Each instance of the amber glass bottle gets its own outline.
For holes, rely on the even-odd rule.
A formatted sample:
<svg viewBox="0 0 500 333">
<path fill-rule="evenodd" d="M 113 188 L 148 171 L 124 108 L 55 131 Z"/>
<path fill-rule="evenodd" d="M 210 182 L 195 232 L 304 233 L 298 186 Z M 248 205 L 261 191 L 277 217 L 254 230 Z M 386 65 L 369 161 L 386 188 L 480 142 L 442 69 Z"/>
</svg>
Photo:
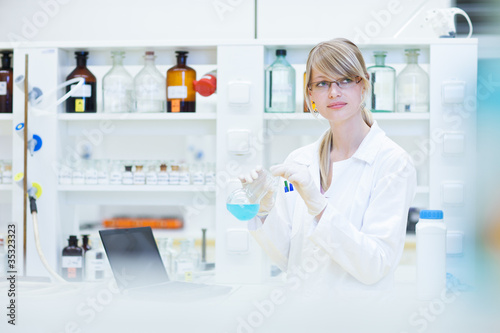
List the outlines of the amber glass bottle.
<svg viewBox="0 0 500 333">
<path fill-rule="evenodd" d="M 13 75 L 13 70 L 11 65 L 11 61 L 12 51 L 2 51 L 2 66 L 0 70 L 0 113 L 12 113 L 12 109 Z"/>
<path fill-rule="evenodd" d="M 85 82 L 82 88 L 72 94 L 68 99 L 66 103 L 66 113 L 94 113 L 97 111 L 96 94 L 96 77 L 88 70 L 86 66 L 88 55 L 89 53 L 85 51 L 77 51 L 75 54 L 77 62 L 77 67 L 70 73 L 66 79 L 67 80 L 79 77 L 84 78 Z M 66 90 L 69 91 L 70 87 Z"/>
<path fill-rule="evenodd" d="M 186 67 L 187 51 L 176 51 L 177 55 L 177 65 L 171 68 L 167 72 L 167 76 L 166 80 L 167 84 L 167 112 L 195 112 L 196 98 L 196 93 L 193 82 L 196 78 L 196 74 L 195 70 L 187 66 Z"/>
<path fill-rule="evenodd" d="M 62 274 L 63 278 L 69 281 L 79 282 L 83 280 L 83 258 L 84 252 L 82 248 L 78 246 L 78 238 L 72 234 L 68 240 L 68 246 L 63 249 L 62 254 Z"/>
</svg>

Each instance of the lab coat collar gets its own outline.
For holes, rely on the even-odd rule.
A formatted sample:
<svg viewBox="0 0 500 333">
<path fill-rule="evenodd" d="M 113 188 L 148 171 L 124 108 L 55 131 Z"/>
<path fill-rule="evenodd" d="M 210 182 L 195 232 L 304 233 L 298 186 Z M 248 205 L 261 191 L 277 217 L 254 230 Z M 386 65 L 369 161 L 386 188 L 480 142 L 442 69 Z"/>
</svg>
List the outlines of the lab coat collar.
<svg viewBox="0 0 500 333">
<path fill-rule="evenodd" d="M 374 121 L 369 131 L 352 157 L 352 158 L 364 161 L 371 165 L 374 161 L 379 150 L 385 133 L 378 125 L 377 121 Z M 331 129 L 327 129 L 317 141 L 312 144 L 312 149 L 308 149 L 307 153 L 298 155 L 295 160 L 295 162 L 308 166 L 312 165 L 318 169 L 319 169 L 319 147 L 323 138 Z"/>
</svg>

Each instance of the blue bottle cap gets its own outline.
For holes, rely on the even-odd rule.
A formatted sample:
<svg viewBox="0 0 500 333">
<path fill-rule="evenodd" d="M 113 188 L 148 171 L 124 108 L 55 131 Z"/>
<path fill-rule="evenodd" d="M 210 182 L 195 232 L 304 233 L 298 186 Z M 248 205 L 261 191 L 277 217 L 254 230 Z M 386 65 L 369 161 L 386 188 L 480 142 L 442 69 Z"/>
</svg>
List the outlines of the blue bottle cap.
<svg viewBox="0 0 500 333">
<path fill-rule="evenodd" d="M 443 219 L 443 211 L 441 210 L 421 210 L 420 213 L 420 218 L 423 219 Z"/>
</svg>

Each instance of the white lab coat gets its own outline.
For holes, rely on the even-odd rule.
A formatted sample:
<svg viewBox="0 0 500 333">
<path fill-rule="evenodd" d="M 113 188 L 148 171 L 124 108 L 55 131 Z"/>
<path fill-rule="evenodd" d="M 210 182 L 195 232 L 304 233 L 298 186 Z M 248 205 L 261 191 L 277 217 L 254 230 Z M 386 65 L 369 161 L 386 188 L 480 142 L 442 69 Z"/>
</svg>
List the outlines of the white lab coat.
<svg viewBox="0 0 500 333">
<path fill-rule="evenodd" d="M 403 251 L 408 211 L 416 190 L 416 171 L 407 152 L 387 137 L 375 121 L 369 132 L 353 156 L 346 160 L 333 163 L 333 173 L 331 186 L 324 194 L 329 202 L 319 222 L 309 214 L 305 203 L 296 191 L 285 193 L 283 187 L 278 190 L 275 205 L 263 224 L 259 218 L 250 219 L 248 226 L 250 233 L 275 263 L 287 274 L 288 278 L 294 286 L 305 286 L 310 289 L 308 293 L 324 294 L 328 290 L 353 290 L 385 290 L 392 287 L 395 268 L 398 264 Z M 293 162 L 307 165 L 315 184 L 320 190 L 319 159 L 318 149 L 322 138 L 314 143 L 295 150 L 287 157 L 286 162 Z"/>
</svg>

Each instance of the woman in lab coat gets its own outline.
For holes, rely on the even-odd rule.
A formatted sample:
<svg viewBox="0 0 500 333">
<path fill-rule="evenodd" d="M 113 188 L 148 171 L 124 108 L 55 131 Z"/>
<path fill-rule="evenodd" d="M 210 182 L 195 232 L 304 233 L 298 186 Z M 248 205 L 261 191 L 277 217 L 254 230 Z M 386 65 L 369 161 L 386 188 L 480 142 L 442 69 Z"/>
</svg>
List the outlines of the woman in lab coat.
<svg viewBox="0 0 500 333">
<path fill-rule="evenodd" d="M 273 175 L 283 177 L 293 184 L 294 190 L 286 192 L 281 186 L 276 193 L 269 193 L 261 200 L 259 215 L 247 224 L 251 234 L 279 268 L 287 274 L 289 286 L 293 289 L 305 286 L 309 294 L 315 292 L 320 296 L 328 290 L 386 290 L 392 286 L 395 269 L 401 257 L 404 245 L 408 210 L 416 191 L 416 173 L 409 156 L 403 149 L 387 137 L 364 104 L 365 99 L 370 90 L 369 77 L 363 57 L 356 45 L 345 39 L 336 39 L 316 45 L 311 51 L 307 60 L 305 97 L 307 104 L 314 114 L 319 114 L 329 121 L 330 127 L 316 142 L 293 151 L 282 164 L 271 167 Z M 257 169 L 239 178 L 245 186 L 263 174 Z"/>
</svg>

